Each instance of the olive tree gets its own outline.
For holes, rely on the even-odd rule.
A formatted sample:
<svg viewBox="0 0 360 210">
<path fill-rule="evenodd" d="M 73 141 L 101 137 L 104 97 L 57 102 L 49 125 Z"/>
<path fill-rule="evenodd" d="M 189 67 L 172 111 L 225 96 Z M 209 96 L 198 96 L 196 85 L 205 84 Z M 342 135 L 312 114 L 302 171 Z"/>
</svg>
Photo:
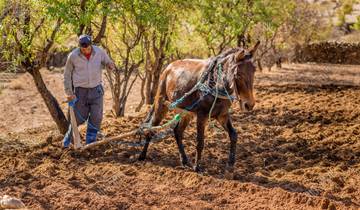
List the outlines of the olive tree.
<svg viewBox="0 0 360 210">
<path fill-rule="evenodd" d="M 60 132 L 65 133 L 68 127 L 68 122 L 56 99 L 46 86 L 39 70 L 46 66 L 46 62 L 49 57 L 49 53 L 54 44 L 63 42 L 74 33 L 80 34 L 85 30 L 91 31 L 91 33 L 98 32 L 95 41 L 99 41 L 103 38 L 106 25 L 107 16 L 105 11 L 109 2 L 104 0 L 100 1 L 87 0 L 83 0 L 79 2 L 74 0 L 61 0 L 57 1 L 45 0 L 40 1 L 34 0 L 17 0 L 13 1 L 3 1 L 1 16 L 0 19 L 1 23 L 0 32 L 4 37 L 0 41 L 2 47 L 0 55 L 1 59 L 12 63 L 12 65 L 30 74 L 33 78 L 35 84 Z M 98 19 L 100 19 L 100 24 L 97 23 Z"/>
<path fill-rule="evenodd" d="M 3 58 L 7 59 L 12 62 L 15 66 L 22 69 L 31 75 L 33 79 L 37 89 L 42 97 L 52 117 L 62 134 L 66 132 L 68 123 L 56 99 L 46 86 L 42 77 L 40 70 L 45 64 L 49 50 L 53 45 L 62 25 L 63 25 L 64 21 L 62 18 L 49 16 L 47 13 L 47 2 L 16 0 L 14 1 L 5 1 L 5 5 L 3 11 L 3 16 L 1 20 L 1 33 L 4 38 L 0 41 L 3 47 L 2 50 Z"/>
</svg>

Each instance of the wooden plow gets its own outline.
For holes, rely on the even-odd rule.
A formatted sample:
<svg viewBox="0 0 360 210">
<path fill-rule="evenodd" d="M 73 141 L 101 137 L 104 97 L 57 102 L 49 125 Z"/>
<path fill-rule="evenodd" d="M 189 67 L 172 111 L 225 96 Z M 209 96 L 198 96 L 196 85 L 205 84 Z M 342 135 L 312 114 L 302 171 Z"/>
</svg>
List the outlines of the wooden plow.
<svg viewBox="0 0 360 210">
<path fill-rule="evenodd" d="M 145 142 L 131 142 L 127 141 L 119 142 L 125 138 L 138 135 L 144 135 L 148 133 L 157 131 L 157 133 L 151 137 L 151 142 L 155 143 L 165 138 L 173 134 L 173 129 L 176 125 L 181 119 L 183 114 L 190 114 L 188 111 L 180 109 L 176 107 L 172 108 L 178 113 L 169 121 L 163 125 L 151 127 L 151 123 L 145 123 L 143 128 L 138 128 L 128 132 L 115 136 L 106 138 L 106 137 L 93 143 L 85 145 L 81 144 L 81 139 L 77 124 L 75 112 L 75 107 L 68 102 L 63 100 L 63 103 L 68 103 L 70 110 L 70 120 L 72 128 L 72 132 L 74 143 L 73 142 L 74 149 L 80 151 L 84 151 L 88 149 L 94 148 L 98 146 L 107 144 L 117 142 L 118 145 L 127 145 L 136 147 L 143 146 Z M 165 102 L 166 106 L 170 106 L 170 102 Z"/>
<path fill-rule="evenodd" d="M 143 135 L 147 133 L 157 131 L 161 131 L 152 137 L 152 142 L 156 142 L 161 140 L 173 134 L 173 129 L 169 129 L 165 130 L 165 128 L 169 128 L 176 124 L 181 118 L 181 114 L 177 114 L 174 118 L 163 125 L 151 127 L 152 126 L 147 126 L 143 128 L 139 128 L 113 137 L 104 138 L 93 143 L 83 146 L 81 142 L 79 131 L 77 126 L 75 114 L 74 110 L 72 106 L 70 106 L 70 117 L 74 140 L 74 149 L 77 150 L 82 151 L 93 148 L 98 146 L 116 142 L 120 145 L 139 146 L 143 146 L 145 142 L 119 142 L 125 138 L 138 135 Z"/>
<path fill-rule="evenodd" d="M 132 131 L 127 132 L 113 137 L 109 137 L 81 147 L 76 148 L 74 144 L 74 148 L 79 150 L 82 151 L 89 149 L 94 148 L 98 146 L 116 142 L 118 142 L 118 145 L 125 145 L 137 147 L 140 146 L 144 146 L 142 145 L 146 142 L 131 142 L 127 141 L 119 142 L 121 141 L 125 138 L 133 136 L 145 134 L 151 131 L 159 131 L 164 129 L 165 127 L 161 126 L 157 126 L 157 127 L 148 128 L 142 129 L 142 130 L 138 128 Z M 173 133 L 173 129 L 168 129 L 158 133 L 153 137 L 152 138 L 152 142 L 160 141 Z M 170 127 L 170 124 L 169 126 L 166 127 Z"/>
</svg>

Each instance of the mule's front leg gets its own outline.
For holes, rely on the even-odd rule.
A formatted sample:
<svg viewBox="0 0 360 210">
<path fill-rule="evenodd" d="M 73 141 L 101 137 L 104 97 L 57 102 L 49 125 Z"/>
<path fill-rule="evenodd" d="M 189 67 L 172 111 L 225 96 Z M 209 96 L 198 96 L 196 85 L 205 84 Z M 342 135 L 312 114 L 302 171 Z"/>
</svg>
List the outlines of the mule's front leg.
<svg viewBox="0 0 360 210">
<path fill-rule="evenodd" d="M 217 118 L 218 121 L 222 126 L 228 133 L 230 140 L 230 145 L 229 156 L 227 165 L 226 169 L 227 171 L 232 173 L 233 171 L 234 166 L 235 162 L 236 151 L 237 137 L 237 133 L 235 129 L 232 125 L 231 120 L 229 114 L 227 114 Z"/>
<path fill-rule="evenodd" d="M 194 169 L 197 173 L 198 172 L 201 170 L 200 165 L 201 157 L 204 146 L 204 133 L 207 120 L 206 116 L 198 115 L 197 118 L 197 145 L 196 147 L 197 151 L 195 163 Z"/>
<path fill-rule="evenodd" d="M 229 118 L 227 122 L 228 133 L 230 140 L 230 146 L 229 157 L 228 162 L 227 169 L 232 172 L 235 162 L 236 151 L 237 137 L 237 133 L 235 129 L 232 125 L 230 118 Z"/>
</svg>

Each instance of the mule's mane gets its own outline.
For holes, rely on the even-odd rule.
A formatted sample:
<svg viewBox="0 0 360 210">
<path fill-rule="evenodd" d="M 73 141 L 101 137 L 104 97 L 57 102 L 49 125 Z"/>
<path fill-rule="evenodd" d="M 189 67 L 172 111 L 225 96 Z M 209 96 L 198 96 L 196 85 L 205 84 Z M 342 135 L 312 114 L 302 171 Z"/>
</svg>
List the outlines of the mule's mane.
<svg viewBox="0 0 360 210">
<path fill-rule="evenodd" d="M 228 49 L 216 56 L 217 57 L 221 58 L 219 59 L 224 59 L 228 57 L 228 56 L 233 54 L 241 50 L 244 50 L 244 48 L 240 47 L 235 47 L 237 48 L 232 48 Z"/>
<path fill-rule="evenodd" d="M 215 88 L 216 85 L 218 85 L 219 91 L 221 90 L 225 92 L 226 92 L 227 87 L 229 89 L 230 83 L 231 82 L 227 81 L 228 68 L 222 69 L 221 71 L 221 75 L 219 75 L 218 69 L 220 65 L 224 67 L 224 63 L 228 61 L 233 61 L 233 56 L 235 53 L 243 50 L 243 48 L 239 47 L 235 47 L 237 48 L 232 48 L 228 49 L 216 56 L 211 58 L 211 62 L 207 70 L 206 71 L 207 78 L 205 79 L 207 84 L 209 88 Z M 228 90 L 228 92 L 232 93 L 233 91 L 232 90 Z"/>
</svg>

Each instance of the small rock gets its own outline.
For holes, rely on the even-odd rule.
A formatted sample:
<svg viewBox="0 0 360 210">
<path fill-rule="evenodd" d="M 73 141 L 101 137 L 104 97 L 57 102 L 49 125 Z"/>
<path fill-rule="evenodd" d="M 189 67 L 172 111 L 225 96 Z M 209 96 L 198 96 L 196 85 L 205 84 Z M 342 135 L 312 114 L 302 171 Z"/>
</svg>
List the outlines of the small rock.
<svg viewBox="0 0 360 210">
<path fill-rule="evenodd" d="M 11 197 L 7 195 L 5 195 L 0 201 L 0 207 L 4 209 L 18 209 L 25 208 L 25 207 L 24 203 L 20 200 L 16 198 Z"/>
</svg>

